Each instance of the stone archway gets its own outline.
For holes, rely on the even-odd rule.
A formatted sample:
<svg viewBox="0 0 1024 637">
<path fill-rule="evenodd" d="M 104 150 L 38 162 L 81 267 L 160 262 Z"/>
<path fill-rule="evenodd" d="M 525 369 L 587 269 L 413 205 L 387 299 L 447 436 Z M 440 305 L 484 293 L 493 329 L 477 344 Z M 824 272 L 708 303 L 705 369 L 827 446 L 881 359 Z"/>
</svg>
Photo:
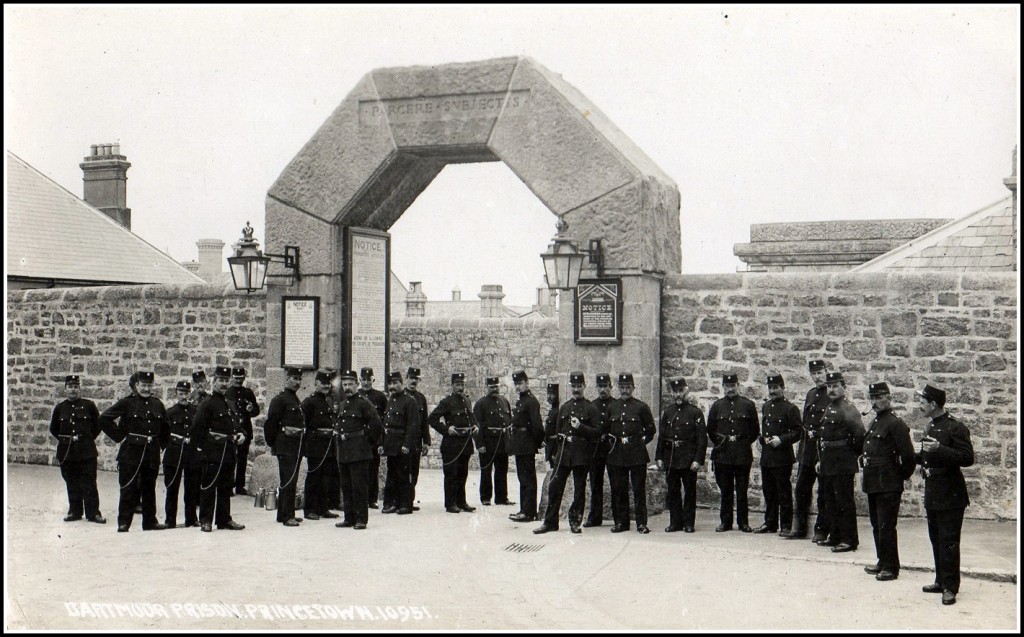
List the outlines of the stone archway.
<svg viewBox="0 0 1024 637">
<path fill-rule="evenodd" d="M 579 91 L 529 57 L 510 57 L 468 63 L 379 69 L 367 73 L 290 163 L 269 190 L 266 201 L 266 250 L 278 253 L 284 244 L 301 245 L 303 279 L 286 293 L 321 295 L 321 350 L 329 366 L 340 359 L 341 335 L 330 328 L 339 324 L 342 294 L 343 228 L 354 225 L 386 231 L 448 163 L 503 161 L 567 227 L 565 237 L 582 242 L 599 236 L 603 241 L 606 275 L 624 277 L 624 344 L 616 347 L 574 347 L 572 336 L 572 302 L 568 294 L 563 297 L 561 361 L 589 372 L 632 370 L 642 394 L 649 402 L 660 395 L 660 286 L 662 275 L 680 272 L 679 192 L 674 183 Z M 268 291 L 268 363 L 280 349 L 280 288 Z"/>
</svg>

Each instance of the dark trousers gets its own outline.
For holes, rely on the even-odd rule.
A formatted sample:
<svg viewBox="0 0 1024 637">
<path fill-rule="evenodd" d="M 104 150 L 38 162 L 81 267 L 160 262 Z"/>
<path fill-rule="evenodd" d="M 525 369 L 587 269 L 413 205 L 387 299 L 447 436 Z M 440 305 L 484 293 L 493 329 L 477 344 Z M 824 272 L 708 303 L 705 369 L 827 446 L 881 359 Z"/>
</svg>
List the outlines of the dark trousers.
<svg viewBox="0 0 1024 637">
<path fill-rule="evenodd" d="M 200 489 L 200 521 L 204 524 L 215 524 L 220 527 L 232 521 L 230 509 L 230 503 L 234 481 L 234 463 L 224 464 L 217 462 L 203 462 Z"/>
<path fill-rule="evenodd" d="M 520 513 L 529 516 L 537 516 L 537 498 L 538 492 L 536 470 L 535 455 L 531 454 L 515 455 L 517 477 L 520 487 Z"/>
<path fill-rule="evenodd" d="M 762 490 L 765 500 L 765 507 L 764 524 L 774 530 L 788 530 L 792 529 L 793 507 L 791 480 L 792 465 L 776 467 L 761 467 L 761 474 Z"/>
<path fill-rule="evenodd" d="M 334 468 L 329 471 L 326 477 L 326 484 L 325 491 L 329 509 L 335 509 L 342 510 L 343 508 L 340 485 L 340 470 Z"/>
<path fill-rule="evenodd" d="M 900 563 L 898 549 L 897 524 L 902 495 L 901 491 L 868 493 L 869 514 L 878 563 L 881 569 L 898 574 L 900 570 Z"/>
<path fill-rule="evenodd" d="M 89 520 L 100 514 L 99 507 L 99 498 L 96 480 L 97 472 L 97 459 L 94 457 L 81 460 L 70 461 L 66 460 L 60 465 L 61 475 L 66 484 L 67 493 L 69 504 L 68 514 L 76 516 L 85 515 Z"/>
<path fill-rule="evenodd" d="M 751 464 L 737 465 L 729 465 L 716 462 L 714 468 L 716 481 L 721 493 L 720 516 L 721 523 L 730 528 L 733 523 L 733 507 L 735 501 L 736 522 L 739 527 L 749 526 L 747 494 Z"/>
<path fill-rule="evenodd" d="M 856 509 L 854 497 L 854 474 L 849 474 L 822 476 L 822 481 L 825 492 L 825 506 L 830 523 L 829 538 L 832 542 L 845 543 L 854 546 L 858 546 L 859 540 L 856 518 Z"/>
<path fill-rule="evenodd" d="M 375 447 L 372 451 L 373 455 L 369 468 L 368 483 L 368 501 L 374 503 L 378 501 L 380 496 L 379 475 L 381 460 L 378 450 Z"/>
<path fill-rule="evenodd" d="M 466 453 L 443 461 L 444 491 L 444 504 L 445 508 L 468 506 L 466 499 L 466 484 L 468 477 L 468 467 L 471 454 Z"/>
<path fill-rule="evenodd" d="M 412 488 L 412 494 L 413 502 L 415 502 L 415 489 L 418 482 L 418 479 L 420 467 L 420 461 L 422 453 L 421 449 L 414 449 L 410 454 L 410 464 Z"/>
<path fill-rule="evenodd" d="M 824 499 L 825 495 L 824 490 L 821 485 L 821 480 L 815 470 L 813 463 L 799 465 L 794 492 L 796 525 L 795 530 L 803 534 L 807 532 L 809 524 L 810 504 L 812 499 L 815 482 L 818 482 L 817 501 L 817 515 L 813 530 L 817 534 L 826 534 L 830 526 L 825 509 Z"/>
<path fill-rule="evenodd" d="M 184 458 L 180 464 L 176 463 L 172 465 L 164 464 L 164 482 L 166 490 L 165 499 L 165 520 L 168 525 L 176 524 L 176 519 L 178 508 L 178 494 L 183 482 L 184 484 L 184 520 L 186 525 L 196 525 L 198 521 L 197 511 L 199 504 L 200 470 L 196 465 L 187 463 Z"/>
<path fill-rule="evenodd" d="M 236 490 L 246 489 L 246 473 L 247 469 L 250 444 L 252 436 L 252 432 L 247 432 L 247 437 L 245 442 L 237 448 L 237 457 L 236 461 L 234 485 Z"/>
<path fill-rule="evenodd" d="M 410 463 L 412 455 L 399 453 L 395 455 L 387 456 L 387 469 L 385 485 L 383 495 L 383 503 L 385 508 L 394 507 L 411 509 L 413 497 Z"/>
<path fill-rule="evenodd" d="M 959 592 L 960 582 L 960 540 L 965 508 L 960 508 L 945 510 L 926 509 L 929 538 L 931 542 L 936 573 L 935 580 L 945 590 L 949 590 L 955 594 Z"/>
<path fill-rule="evenodd" d="M 632 485 L 633 499 L 637 526 L 647 526 L 646 488 L 646 464 L 627 466 L 607 465 L 611 490 L 613 520 L 616 526 L 629 526 L 630 517 L 629 500 L 629 486 Z"/>
<path fill-rule="evenodd" d="M 124 525 L 131 526 L 136 506 L 141 499 L 143 520 L 143 529 L 148 529 L 157 525 L 155 488 L 159 470 L 159 464 L 143 461 L 140 465 L 135 463 L 118 463 L 120 492 L 118 516 L 118 526 Z"/>
<path fill-rule="evenodd" d="M 340 485 L 344 507 L 344 520 L 347 522 L 367 524 L 368 520 L 368 476 L 371 459 L 357 461 L 340 464 Z"/>
<path fill-rule="evenodd" d="M 301 456 L 277 455 L 280 486 L 277 505 L 276 521 L 283 523 L 295 517 L 298 470 L 301 462 Z"/>
<path fill-rule="evenodd" d="M 306 516 L 312 514 L 321 515 L 325 513 L 329 513 L 330 505 L 328 493 L 332 472 L 337 471 L 338 463 L 333 456 L 329 455 L 324 458 L 322 463 L 315 459 L 306 458 L 309 469 L 306 474 L 304 504 L 304 512 Z"/>
<path fill-rule="evenodd" d="M 543 524 L 557 529 L 559 520 L 561 504 L 565 488 L 569 475 L 573 476 L 574 486 L 573 498 L 568 514 L 570 525 L 577 526 L 581 525 L 586 504 L 586 481 L 589 467 L 585 465 L 570 467 L 566 465 L 559 465 L 552 470 L 552 476 L 548 488 L 548 501 Z"/>
<path fill-rule="evenodd" d="M 493 490 L 494 502 L 508 502 L 507 488 L 508 454 L 504 453 L 481 453 L 479 458 L 481 470 L 480 491 L 480 498 L 483 503 L 491 501 Z"/>
<path fill-rule="evenodd" d="M 595 458 L 589 468 L 588 475 L 590 483 L 590 510 L 587 519 L 594 523 L 600 524 L 603 520 L 603 505 L 604 477 L 606 469 L 606 461 L 602 458 Z"/>
<path fill-rule="evenodd" d="M 669 511 L 670 527 L 695 527 L 696 501 L 696 479 L 697 473 L 687 468 L 683 469 L 669 468 L 666 474 L 667 489 L 666 494 L 666 507 Z"/>
</svg>

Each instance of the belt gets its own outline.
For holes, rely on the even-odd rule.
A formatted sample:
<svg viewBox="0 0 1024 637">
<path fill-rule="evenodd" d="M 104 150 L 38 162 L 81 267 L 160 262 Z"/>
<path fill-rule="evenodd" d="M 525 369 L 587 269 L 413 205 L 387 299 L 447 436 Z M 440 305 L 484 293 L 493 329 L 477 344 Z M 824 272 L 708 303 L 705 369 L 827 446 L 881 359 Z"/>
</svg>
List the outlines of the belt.
<svg viewBox="0 0 1024 637">
<path fill-rule="evenodd" d="M 360 437 L 365 435 L 365 431 L 359 430 L 361 431 L 357 431 L 346 433 L 340 433 L 340 440 L 345 440 L 356 437 Z"/>
<path fill-rule="evenodd" d="M 930 477 L 944 474 L 948 472 L 948 469 L 944 467 L 935 467 L 937 468 L 924 467 L 924 472 L 926 477 Z"/>
<path fill-rule="evenodd" d="M 289 426 L 283 426 L 282 431 L 286 436 L 293 437 L 299 436 L 303 432 L 303 428 L 299 427 Z"/>
<path fill-rule="evenodd" d="M 315 433 L 320 437 L 332 437 L 334 434 L 334 430 L 331 428 L 316 428 Z"/>
<path fill-rule="evenodd" d="M 177 434 L 171 433 L 170 436 L 172 440 L 184 440 L 185 436 Z"/>
<path fill-rule="evenodd" d="M 221 433 L 212 431 L 208 431 L 208 436 L 216 442 L 220 442 L 225 440 L 228 436 L 228 434 Z"/>
<path fill-rule="evenodd" d="M 133 433 L 129 433 L 128 436 L 143 440 L 147 443 L 152 442 L 152 436 L 141 434 Z"/>
<path fill-rule="evenodd" d="M 634 435 L 635 436 L 622 436 L 618 437 L 620 442 L 627 445 L 630 441 L 636 441 L 642 437 Z"/>
<path fill-rule="evenodd" d="M 61 440 L 66 440 L 70 442 L 73 442 L 78 441 L 79 438 L 78 435 L 58 435 L 58 439 Z"/>
<path fill-rule="evenodd" d="M 864 457 L 864 466 L 880 466 L 897 465 L 896 461 L 892 458 L 882 458 Z"/>
<path fill-rule="evenodd" d="M 391 428 L 386 427 L 384 428 L 384 432 L 385 434 L 396 433 L 403 433 L 405 430 L 405 428 Z"/>
<path fill-rule="evenodd" d="M 849 447 L 847 439 L 842 440 L 820 441 L 820 445 L 822 449 L 830 448 Z"/>
<path fill-rule="evenodd" d="M 565 442 L 573 443 L 575 441 L 576 437 L 577 436 L 571 435 L 567 435 L 561 434 L 563 435 L 558 436 Z"/>
<path fill-rule="evenodd" d="M 682 440 L 678 440 L 673 439 L 668 441 L 671 442 L 672 446 L 675 447 L 679 446 L 687 442 L 688 441 Z"/>
<path fill-rule="evenodd" d="M 499 432 L 503 431 L 506 427 L 487 427 L 485 428 L 489 431 L 494 431 Z"/>
<path fill-rule="evenodd" d="M 454 427 L 455 431 L 455 436 L 468 436 L 471 430 L 471 427 Z"/>
<path fill-rule="evenodd" d="M 524 432 L 529 431 L 529 428 L 527 427 L 515 427 L 515 430 Z"/>
</svg>

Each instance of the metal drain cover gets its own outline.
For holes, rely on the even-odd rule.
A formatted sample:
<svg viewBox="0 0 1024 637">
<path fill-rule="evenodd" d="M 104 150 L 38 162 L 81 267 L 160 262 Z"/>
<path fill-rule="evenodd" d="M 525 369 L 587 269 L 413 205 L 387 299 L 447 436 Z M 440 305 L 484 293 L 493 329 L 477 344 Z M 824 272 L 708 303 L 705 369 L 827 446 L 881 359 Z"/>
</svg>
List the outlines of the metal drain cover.
<svg viewBox="0 0 1024 637">
<path fill-rule="evenodd" d="M 504 551 L 513 552 L 534 552 L 538 551 L 544 547 L 544 544 L 528 544 L 512 543 L 503 548 Z"/>
</svg>

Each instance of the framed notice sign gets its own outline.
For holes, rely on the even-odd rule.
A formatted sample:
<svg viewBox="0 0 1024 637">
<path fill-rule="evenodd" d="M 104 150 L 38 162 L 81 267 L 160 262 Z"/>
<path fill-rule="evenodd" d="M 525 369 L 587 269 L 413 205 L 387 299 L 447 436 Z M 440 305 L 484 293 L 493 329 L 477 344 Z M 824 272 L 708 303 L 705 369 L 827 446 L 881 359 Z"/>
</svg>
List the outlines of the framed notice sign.
<svg viewBox="0 0 1024 637">
<path fill-rule="evenodd" d="M 613 279 L 581 279 L 577 287 L 574 301 L 574 341 L 578 344 L 587 344 L 622 345 L 622 286 L 621 277 Z"/>
<path fill-rule="evenodd" d="M 314 369 L 318 368 L 319 332 L 319 297 L 292 297 L 284 296 L 282 300 L 281 325 L 281 366 L 291 366 L 307 369 Z"/>
<path fill-rule="evenodd" d="M 390 285 L 390 237 L 388 233 L 366 228 L 347 227 L 345 233 L 345 283 L 342 344 L 342 363 L 345 369 L 373 368 L 375 377 L 386 378 L 389 355 Z"/>
</svg>

